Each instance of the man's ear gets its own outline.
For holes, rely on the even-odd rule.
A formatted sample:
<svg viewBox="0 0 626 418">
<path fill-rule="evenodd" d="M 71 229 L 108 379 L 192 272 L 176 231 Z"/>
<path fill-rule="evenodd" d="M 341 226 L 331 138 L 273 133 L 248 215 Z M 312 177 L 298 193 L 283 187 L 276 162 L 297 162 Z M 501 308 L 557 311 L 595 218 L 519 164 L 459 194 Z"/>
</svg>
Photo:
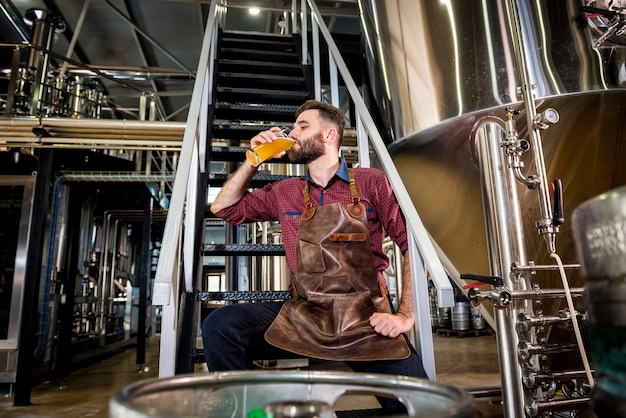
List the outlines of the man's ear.
<svg viewBox="0 0 626 418">
<path fill-rule="evenodd" d="M 332 142 L 336 137 L 337 133 L 336 129 L 332 128 L 328 130 L 325 137 L 325 142 Z"/>
</svg>

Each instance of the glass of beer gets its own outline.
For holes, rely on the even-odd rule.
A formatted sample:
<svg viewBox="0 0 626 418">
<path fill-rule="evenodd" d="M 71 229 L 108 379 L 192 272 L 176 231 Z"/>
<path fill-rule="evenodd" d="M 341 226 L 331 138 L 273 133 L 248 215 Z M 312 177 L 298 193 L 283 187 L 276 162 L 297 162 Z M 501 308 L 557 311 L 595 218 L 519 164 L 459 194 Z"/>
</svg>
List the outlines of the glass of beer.
<svg viewBox="0 0 626 418">
<path fill-rule="evenodd" d="M 288 137 L 290 130 L 289 128 L 282 128 L 280 132 L 275 132 L 276 138 L 274 141 L 267 143 L 263 143 L 253 148 L 246 151 L 246 158 L 255 167 L 274 156 L 282 152 L 287 151 L 295 144 L 295 140 Z"/>
</svg>

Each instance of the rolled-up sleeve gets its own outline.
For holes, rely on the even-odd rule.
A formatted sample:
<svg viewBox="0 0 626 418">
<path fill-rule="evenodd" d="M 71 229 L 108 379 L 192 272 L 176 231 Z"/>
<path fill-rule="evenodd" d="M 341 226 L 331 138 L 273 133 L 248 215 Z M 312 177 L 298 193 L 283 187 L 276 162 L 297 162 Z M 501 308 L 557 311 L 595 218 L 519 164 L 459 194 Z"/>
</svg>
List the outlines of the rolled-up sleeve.
<svg viewBox="0 0 626 418">
<path fill-rule="evenodd" d="M 278 220 L 276 201 L 274 188 L 274 184 L 269 184 L 262 188 L 246 192 L 243 197 L 238 203 L 214 213 L 216 216 L 236 225 L 253 222 Z"/>
<path fill-rule="evenodd" d="M 408 249 L 408 245 L 406 225 L 406 220 L 386 175 L 383 172 L 375 182 L 377 189 L 377 198 L 378 205 L 382 208 L 380 217 L 382 226 L 387 235 L 395 242 L 403 253 Z"/>
</svg>

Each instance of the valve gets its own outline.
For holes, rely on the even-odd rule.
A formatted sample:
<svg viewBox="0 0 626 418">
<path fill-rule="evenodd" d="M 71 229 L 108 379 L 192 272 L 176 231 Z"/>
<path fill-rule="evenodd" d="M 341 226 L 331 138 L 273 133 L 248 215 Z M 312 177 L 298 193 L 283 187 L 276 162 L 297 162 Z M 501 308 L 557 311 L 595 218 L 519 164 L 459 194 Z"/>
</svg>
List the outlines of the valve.
<svg viewBox="0 0 626 418">
<path fill-rule="evenodd" d="M 564 217 L 563 202 L 563 187 L 561 179 L 555 179 L 552 184 L 553 200 L 554 200 L 553 204 L 554 208 L 552 221 L 552 225 L 556 227 L 562 225 L 565 221 Z"/>
<path fill-rule="evenodd" d="M 488 297 L 495 306 L 502 307 L 506 306 L 511 303 L 512 297 L 510 291 L 503 287 L 503 279 L 498 276 L 494 276 L 471 274 L 461 274 L 460 278 L 463 280 L 473 280 L 477 282 L 470 284 L 464 286 L 464 289 L 469 289 L 468 294 L 471 303 L 475 305 L 478 303 L 479 299 Z M 474 288 L 484 284 L 491 284 L 493 288 L 491 292 L 484 295 L 479 291 Z"/>
</svg>

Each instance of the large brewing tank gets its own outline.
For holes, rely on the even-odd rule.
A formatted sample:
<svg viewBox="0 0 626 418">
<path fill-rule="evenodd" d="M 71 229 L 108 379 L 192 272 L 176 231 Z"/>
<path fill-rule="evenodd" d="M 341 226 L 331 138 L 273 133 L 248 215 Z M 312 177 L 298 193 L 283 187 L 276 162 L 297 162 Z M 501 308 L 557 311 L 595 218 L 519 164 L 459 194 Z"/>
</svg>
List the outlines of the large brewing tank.
<svg viewBox="0 0 626 418">
<path fill-rule="evenodd" d="M 612 36 L 595 48 L 593 44 L 606 31 L 609 20 L 601 16 L 587 17 L 581 10 L 581 6 L 608 7 L 608 1 L 586 4 L 581 0 L 510 0 L 384 1 L 360 0 L 362 23 L 365 35 L 370 84 L 389 137 L 394 140 L 389 149 L 423 222 L 442 252 L 449 271 L 454 278 L 459 273 L 490 274 L 479 174 L 472 137 L 474 126 L 489 115 L 505 119 L 505 107 L 511 107 L 520 113 L 514 117 L 520 137 L 528 136 L 519 65 L 515 52 L 520 46 L 518 38 L 524 39 L 521 52 L 534 93 L 537 114 L 552 107 L 560 114 L 560 121 L 541 132 L 547 180 L 562 179 L 564 191 L 565 221 L 556 237 L 556 250 L 565 263 L 576 263 L 570 220 L 571 211 L 583 201 L 626 182 L 626 95 L 625 36 Z M 519 193 L 528 259 L 540 264 L 554 264 L 546 250 L 546 244 L 534 224 L 541 218 L 537 193 L 520 184 Z M 528 175 L 536 171 L 530 152 L 523 157 L 526 166 L 521 170 Z M 511 16 L 511 6 L 519 11 L 518 25 Z M 558 274 L 546 273 L 547 279 L 559 283 Z M 574 282 L 580 281 L 577 272 L 573 272 Z"/>
</svg>

